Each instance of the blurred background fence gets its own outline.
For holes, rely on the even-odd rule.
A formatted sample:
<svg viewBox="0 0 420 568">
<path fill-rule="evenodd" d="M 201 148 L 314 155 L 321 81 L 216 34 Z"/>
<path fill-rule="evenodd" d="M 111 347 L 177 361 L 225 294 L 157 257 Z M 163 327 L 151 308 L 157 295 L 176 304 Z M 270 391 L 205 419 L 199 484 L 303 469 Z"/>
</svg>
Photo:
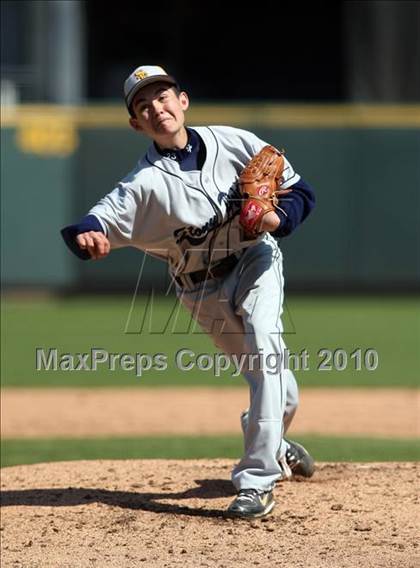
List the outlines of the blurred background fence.
<svg viewBox="0 0 420 568">
<path fill-rule="evenodd" d="M 163 18 L 160 6 L 139 11 L 130 1 L 108 5 L 95 1 L 2 1 L 2 54 L 2 287 L 45 287 L 62 290 L 133 290 L 144 255 L 134 250 L 118 251 L 100 263 L 83 263 L 72 257 L 59 237 L 60 228 L 79 219 L 132 168 L 149 143 L 129 129 L 121 98 L 122 82 L 131 69 L 141 63 L 159 63 L 176 75 L 193 100 L 188 124 L 227 124 L 249 129 L 274 145 L 283 148 L 299 173 L 316 188 L 318 204 L 315 214 L 290 238 L 280 244 L 287 255 L 287 279 L 290 290 L 368 290 L 407 291 L 420 289 L 420 3 L 403 1 L 321 2 L 306 7 L 303 15 L 299 4 L 286 3 L 274 11 L 272 19 L 252 22 L 253 30 L 264 24 L 264 46 L 244 46 L 238 32 L 250 26 L 249 14 L 225 14 L 221 1 L 198 7 L 188 0 L 166 6 Z M 144 285 L 164 288 L 165 265 L 148 259 Z M 328 10 L 328 19 L 319 15 Z"/>
<path fill-rule="evenodd" d="M 281 246 L 287 255 L 287 275 L 291 289 L 311 291 L 318 289 L 413 289 L 420 286 L 420 265 L 418 253 L 420 238 L 420 115 L 418 107 L 403 108 L 399 107 L 294 106 L 271 105 L 259 106 L 195 106 L 192 124 L 207 122 L 221 115 L 227 117 L 224 122 L 251 129 L 265 140 L 286 150 L 293 164 L 317 190 L 317 212 L 289 239 L 283 239 Z M 133 290 L 142 261 L 142 254 L 134 249 L 118 251 L 99 263 L 82 262 L 73 258 L 60 238 L 60 228 L 79 219 L 132 168 L 147 146 L 147 141 L 129 129 L 123 110 L 118 107 L 66 109 L 55 107 L 19 107 L 12 116 L 5 117 L 2 131 L 3 257 L 3 284 L 8 285 L 115 290 Z M 166 267 L 158 261 L 147 260 L 144 286 L 159 283 L 164 290 Z"/>
</svg>

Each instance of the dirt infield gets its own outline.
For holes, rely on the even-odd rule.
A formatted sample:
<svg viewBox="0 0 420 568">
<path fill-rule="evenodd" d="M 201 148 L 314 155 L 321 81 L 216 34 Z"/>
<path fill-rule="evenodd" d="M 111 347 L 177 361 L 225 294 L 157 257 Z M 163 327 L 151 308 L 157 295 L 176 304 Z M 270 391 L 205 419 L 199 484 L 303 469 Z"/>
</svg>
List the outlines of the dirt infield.
<svg viewBox="0 0 420 568">
<path fill-rule="evenodd" d="M 263 520 L 251 521 L 228 519 L 224 512 L 234 493 L 229 478 L 232 460 L 190 461 L 133 460 L 129 461 L 96 461 L 67 462 L 5 468 L 2 472 L 2 567 L 7 568 L 69 568 L 206 567 L 268 567 L 280 566 L 310 568 L 325 567 L 352 568 L 356 566 L 414 568 L 420 560 L 415 526 L 418 513 L 415 495 L 417 470 L 415 464 L 406 463 L 366 464 L 319 464 L 315 476 L 309 481 L 279 483 L 275 491 L 277 505 L 272 515 Z"/>
<path fill-rule="evenodd" d="M 221 388 L 109 389 L 13 389 L 9 388 L 2 391 L 2 436 L 8 438 L 83 436 L 111 436 L 163 434 L 209 434 L 240 433 L 239 414 L 248 404 L 248 392 L 246 388 Z M 307 389 L 302 389 L 299 410 L 293 422 L 292 429 L 294 433 L 303 433 L 337 435 L 358 435 L 386 437 L 417 437 L 420 432 L 420 391 L 411 389 Z"/>
</svg>

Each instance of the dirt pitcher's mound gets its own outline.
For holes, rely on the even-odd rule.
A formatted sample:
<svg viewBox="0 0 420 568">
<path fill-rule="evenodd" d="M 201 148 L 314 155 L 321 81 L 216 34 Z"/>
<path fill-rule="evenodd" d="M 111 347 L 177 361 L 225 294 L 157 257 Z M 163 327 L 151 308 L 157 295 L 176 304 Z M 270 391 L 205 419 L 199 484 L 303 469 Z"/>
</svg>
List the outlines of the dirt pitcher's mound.
<svg viewBox="0 0 420 568">
<path fill-rule="evenodd" d="M 321 464 L 310 481 L 278 483 L 275 492 L 277 504 L 272 516 L 253 522 L 226 518 L 223 513 L 234 494 L 230 481 L 231 460 L 194 461 L 136 460 L 130 461 L 89 461 L 42 464 L 2 469 L 2 566 L 15 568 L 154 567 L 266 567 L 281 566 L 310 568 L 321 567 L 418 567 L 416 527 L 416 485 L 417 469 L 414 463 Z"/>
</svg>

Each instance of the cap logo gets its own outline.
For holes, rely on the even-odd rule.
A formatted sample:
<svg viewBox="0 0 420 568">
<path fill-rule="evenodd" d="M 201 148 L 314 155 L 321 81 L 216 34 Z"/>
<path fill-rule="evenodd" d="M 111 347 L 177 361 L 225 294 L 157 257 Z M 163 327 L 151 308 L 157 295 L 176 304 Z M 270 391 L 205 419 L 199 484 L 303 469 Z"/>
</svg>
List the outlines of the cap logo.
<svg viewBox="0 0 420 568">
<path fill-rule="evenodd" d="M 143 80 L 144 78 L 148 76 L 148 73 L 142 70 L 141 70 L 134 73 L 135 77 L 139 80 Z"/>
</svg>

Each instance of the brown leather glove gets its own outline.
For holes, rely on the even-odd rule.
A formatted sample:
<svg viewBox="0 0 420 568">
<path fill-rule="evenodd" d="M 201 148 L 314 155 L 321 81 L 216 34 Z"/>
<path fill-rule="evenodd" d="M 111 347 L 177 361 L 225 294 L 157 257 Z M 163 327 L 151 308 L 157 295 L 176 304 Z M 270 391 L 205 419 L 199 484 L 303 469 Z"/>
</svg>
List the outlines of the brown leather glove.
<svg viewBox="0 0 420 568">
<path fill-rule="evenodd" d="M 239 178 L 240 191 L 244 201 L 243 202 L 239 221 L 245 232 L 248 237 L 255 238 L 260 234 L 260 230 L 261 222 L 265 214 L 274 210 L 281 196 L 289 193 L 292 189 L 278 189 L 283 180 L 284 159 L 283 153 L 270 145 L 266 145 L 259 153 L 254 156 L 243 170 Z"/>
</svg>

